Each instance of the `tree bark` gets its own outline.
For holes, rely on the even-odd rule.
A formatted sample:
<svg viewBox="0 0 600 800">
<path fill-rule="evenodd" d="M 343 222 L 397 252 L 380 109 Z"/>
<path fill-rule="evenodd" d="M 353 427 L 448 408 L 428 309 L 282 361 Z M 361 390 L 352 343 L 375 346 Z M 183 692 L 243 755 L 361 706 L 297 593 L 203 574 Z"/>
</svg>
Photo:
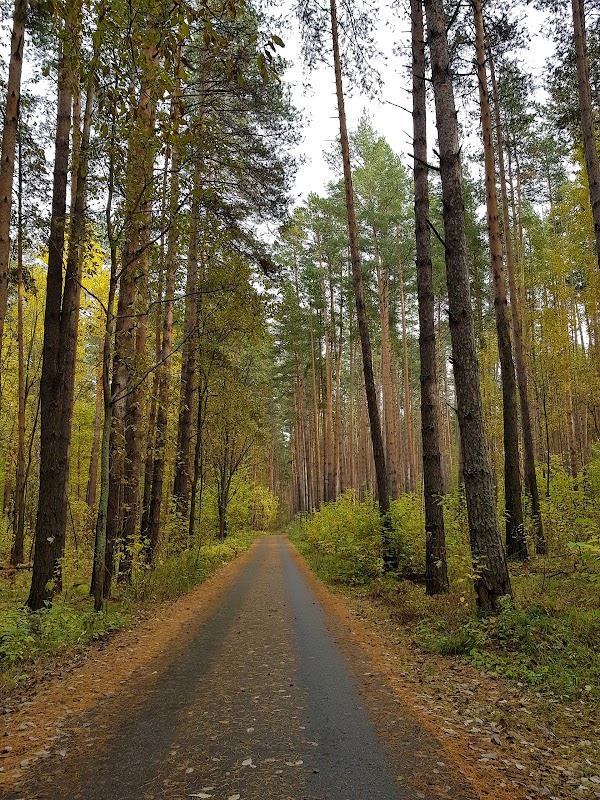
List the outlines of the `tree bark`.
<svg viewBox="0 0 600 800">
<path fill-rule="evenodd" d="M 325 349 L 325 389 L 326 397 L 325 401 L 324 418 L 324 501 L 328 503 L 335 499 L 334 474 L 333 433 L 333 387 L 330 325 L 334 322 L 328 320 L 326 287 L 324 273 L 321 266 L 322 273 L 321 282 L 323 301 L 323 322 Z"/>
<path fill-rule="evenodd" d="M 66 39 L 61 45 L 58 75 L 57 122 L 55 140 L 55 154 L 44 324 L 43 361 L 40 385 L 41 415 L 39 491 L 31 588 L 27 602 L 29 608 L 35 612 L 52 601 L 53 594 L 60 589 L 62 580 L 60 560 L 63 551 L 67 517 L 66 494 L 68 474 L 68 441 L 66 448 L 62 433 L 62 396 L 59 390 L 62 376 L 58 373 L 61 338 L 61 311 L 63 295 L 63 263 L 65 235 L 70 123 L 72 95 L 73 67 L 68 38 L 72 33 L 69 20 L 65 20 Z M 72 13 L 72 7 L 67 9 L 67 14 Z"/>
<path fill-rule="evenodd" d="M 191 230 L 187 269 L 185 314 L 183 331 L 185 343 L 181 371 L 181 393 L 177 443 L 176 464 L 173 493 L 177 512 L 184 518 L 188 517 L 191 478 L 190 471 L 190 459 L 193 425 L 194 379 L 196 370 L 197 332 L 198 324 L 196 294 L 198 290 L 198 268 L 199 190 L 199 177 L 195 177 L 194 194 L 191 212 Z M 196 168 L 196 175 L 200 172 Z"/>
<path fill-rule="evenodd" d="M 103 407 L 103 384 L 102 380 L 103 362 L 103 344 L 104 338 L 102 334 L 99 340 L 98 348 L 99 346 L 98 359 L 96 373 L 96 398 L 92 444 L 92 448 L 90 456 L 88 481 L 86 489 L 86 503 L 91 511 L 95 508 L 97 495 L 98 481 L 98 472 L 102 431 Z"/>
<path fill-rule="evenodd" d="M 111 437 L 111 468 L 104 594 L 109 596 L 114 567 L 115 546 L 119 540 L 125 550 L 124 571 L 127 580 L 131 570 L 131 555 L 136 537 L 140 508 L 141 447 L 142 441 L 142 385 L 140 379 L 147 336 L 146 290 L 151 216 L 151 196 L 153 173 L 153 140 L 155 112 L 155 75 L 158 56 L 152 46 L 144 44 L 142 52 L 142 76 L 134 122 L 128 146 L 125 230 L 118 302 L 112 389 L 114 422 Z"/>
<path fill-rule="evenodd" d="M 315 471 L 315 487 L 316 491 L 314 497 L 315 507 L 319 508 L 321 500 L 321 483 L 319 479 L 319 474 L 321 462 L 320 434 L 319 415 L 319 408 L 316 373 L 314 336 L 311 315 L 310 329 L 311 351 L 312 398 L 314 427 Z"/>
<path fill-rule="evenodd" d="M 167 241 L 163 329 L 159 371 L 158 404 L 152 485 L 148 530 L 145 537 L 149 540 L 147 559 L 152 564 L 158 545 L 165 465 L 165 450 L 167 439 L 170 362 L 172 351 L 174 300 L 177 268 L 177 250 L 179 234 L 177 219 L 177 213 L 179 202 L 180 164 L 178 134 L 181 117 L 180 87 L 176 83 L 171 114 L 171 122 L 173 139 L 171 165 L 169 225 Z"/>
<path fill-rule="evenodd" d="M 398 263 L 398 270 L 400 287 L 402 336 L 403 348 L 403 373 L 404 417 L 406 436 L 406 457 L 407 471 L 406 491 L 414 494 L 416 483 L 415 458 L 413 436 L 413 423 L 412 404 L 410 386 L 410 372 L 409 367 L 405 299 L 403 265 L 400 257 Z"/>
<path fill-rule="evenodd" d="M 597 258 L 600 269 L 600 167 L 597 150 L 596 136 L 594 128 L 586 36 L 585 21 L 585 7 L 584 0 L 571 0 L 577 72 L 577 79 L 580 115 L 589 192 L 594 225 Z"/>
<path fill-rule="evenodd" d="M 10 559 L 10 564 L 15 566 L 24 562 L 25 501 L 26 484 L 25 477 L 25 385 L 24 362 L 23 311 L 23 267 L 22 168 L 21 146 L 19 141 L 18 207 L 17 232 L 17 338 L 18 360 L 18 415 L 17 426 L 18 432 L 16 477 L 14 511 L 14 536 Z"/>
<path fill-rule="evenodd" d="M 381 335 L 381 359 L 382 381 L 383 411 L 383 425 L 389 492 L 392 499 L 398 497 L 398 487 L 397 468 L 399 463 L 397 441 L 395 435 L 396 429 L 394 417 L 395 413 L 392 384 L 391 361 L 389 284 L 390 279 L 388 266 L 382 262 L 376 228 L 372 228 L 377 280 Z"/>
<path fill-rule="evenodd" d="M 453 363 L 462 448 L 471 551 L 475 570 L 474 585 L 478 607 L 484 614 L 497 610 L 501 596 L 511 595 L 510 579 L 497 521 L 493 480 L 487 449 L 471 303 L 467 257 L 464 201 L 462 192 L 460 151 L 457 118 L 448 51 L 446 24 L 442 0 L 425 0 L 425 5 L 439 143 L 445 240 L 445 257 Z"/>
<path fill-rule="evenodd" d="M 8 297 L 8 273 L 10 253 L 10 229 L 12 202 L 15 156 L 17 140 L 22 70 L 27 10 L 27 0 L 15 0 L 14 9 L 6 100 L 5 118 L 2 136 L 0 168 L 0 350 L 1 352 Z"/>
<path fill-rule="evenodd" d="M 494 306 L 501 374 L 503 405 L 504 471 L 506 538 L 506 553 L 509 558 L 524 561 L 528 558 L 523 520 L 521 479 L 520 472 L 517 391 L 510 332 L 497 199 L 494 147 L 485 59 L 485 43 L 481 0 L 473 0 L 474 17 L 476 37 L 476 53 L 480 109 L 485 167 L 485 185 L 488 231 L 494 293 Z"/>
<path fill-rule="evenodd" d="M 435 327 L 435 302 L 429 225 L 429 195 L 427 161 L 425 52 L 422 0 L 411 0 L 413 91 L 413 114 L 416 266 L 419 325 L 420 379 L 421 391 L 421 431 L 423 454 L 423 472 L 426 540 L 426 594 L 431 595 L 448 592 L 449 588 L 447 569 L 444 521 L 442 501 L 444 490 L 440 443 L 440 419 Z"/>
<path fill-rule="evenodd" d="M 500 104 L 493 60 L 490 55 L 490 70 L 495 112 L 496 137 L 498 150 L 498 164 L 502 204 L 504 241 L 508 276 L 514 349 L 521 414 L 523 447 L 524 480 L 526 491 L 530 499 L 536 553 L 541 555 L 547 551 L 542 521 L 535 463 L 535 451 L 533 441 L 527 372 L 521 320 L 520 301 L 515 275 L 514 260 L 509 212 L 509 200 L 507 188 L 503 136 L 500 112 Z"/>
<path fill-rule="evenodd" d="M 364 298 L 361 269 L 350 156 L 343 91 L 336 0 L 330 0 L 330 12 L 338 110 L 344 179 L 345 195 L 353 284 L 362 354 L 364 379 L 375 467 L 379 507 L 383 522 L 383 555 L 385 567 L 390 570 L 397 566 L 397 554 L 393 551 L 389 518 L 390 505 L 387 475 L 379 410 L 373 372 L 371 344 Z"/>
</svg>

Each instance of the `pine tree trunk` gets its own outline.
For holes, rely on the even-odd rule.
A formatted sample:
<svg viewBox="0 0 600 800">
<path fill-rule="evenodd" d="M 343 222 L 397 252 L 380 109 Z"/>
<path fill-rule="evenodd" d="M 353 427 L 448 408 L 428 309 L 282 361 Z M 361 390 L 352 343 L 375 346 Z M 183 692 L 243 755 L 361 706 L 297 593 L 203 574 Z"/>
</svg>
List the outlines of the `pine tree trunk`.
<svg viewBox="0 0 600 800">
<path fill-rule="evenodd" d="M 146 298 L 151 215 L 151 201 L 149 197 L 153 178 L 154 84 L 157 56 L 153 47 L 145 44 L 141 58 L 142 77 L 136 114 L 128 146 L 125 228 L 115 340 L 112 393 L 114 422 L 111 437 L 111 471 L 104 594 L 109 596 L 114 567 L 115 546 L 120 540 L 125 550 L 124 573 L 128 579 L 131 566 L 130 556 L 135 542 L 140 512 L 140 496 L 143 390 L 140 381 L 147 335 Z"/>
<path fill-rule="evenodd" d="M 397 555 L 393 550 L 391 542 L 388 514 L 390 506 L 387 475 L 378 403 L 373 372 L 371 344 L 364 298 L 356 218 L 349 146 L 343 91 L 337 15 L 336 0 L 330 0 L 330 11 L 337 99 L 344 178 L 345 196 L 354 294 L 356 303 L 357 320 L 362 352 L 364 379 L 377 484 L 377 493 L 380 511 L 383 519 L 383 556 L 386 569 L 392 569 L 397 566 Z"/>
<path fill-rule="evenodd" d="M 326 288 L 323 272 L 321 283 L 323 299 L 323 318 L 325 349 L 325 385 L 326 399 L 324 412 L 325 416 L 324 425 L 324 501 L 328 503 L 335 499 L 334 476 L 333 431 L 333 388 L 330 326 L 334 323 L 328 320 Z"/>
<path fill-rule="evenodd" d="M 445 18 L 442 0 L 425 0 L 425 6 L 439 142 L 444 217 L 446 274 L 449 305 L 449 315 L 453 362 L 462 448 L 471 550 L 475 571 L 474 584 L 478 608 L 485 613 L 498 609 L 500 597 L 511 594 L 510 578 L 497 520 L 493 479 L 487 451 L 471 302 L 467 258 L 464 202 L 461 181 L 461 165 L 457 118 L 449 59 Z"/>
<path fill-rule="evenodd" d="M 473 0 L 480 108 L 485 166 L 485 184 L 488 231 L 494 293 L 494 305 L 500 364 L 503 403 L 504 471 L 506 537 L 506 553 L 509 558 L 524 561 L 528 556 L 523 523 L 522 494 L 520 471 L 517 391 L 508 313 L 497 200 L 494 147 L 485 59 L 485 43 L 481 0 Z"/>
<path fill-rule="evenodd" d="M 577 70 L 577 79 L 581 125 L 590 199 L 594 225 L 597 258 L 600 267 L 600 166 L 598 157 L 593 115 L 585 25 L 585 7 L 584 0 L 571 0 L 573 19 L 574 38 Z"/>
<path fill-rule="evenodd" d="M 356 453 L 355 412 L 354 396 L 355 386 L 355 367 L 354 344 L 352 326 L 352 315 L 350 310 L 349 329 L 349 411 L 348 436 L 348 479 L 349 487 L 354 490 L 358 490 L 358 483 L 356 475 Z"/>
<path fill-rule="evenodd" d="M 68 453 L 61 436 L 62 397 L 58 391 L 61 380 L 58 370 L 61 334 L 61 311 L 63 288 L 63 272 L 71 107 L 72 65 L 67 32 L 59 60 L 58 77 L 57 117 L 53 187 L 44 323 L 43 362 L 40 384 L 41 412 L 39 495 L 36 525 L 32 580 L 27 606 L 34 611 L 43 608 L 60 588 L 62 581 L 60 560 L 63 551 L 67 518 L 66 495 L 68 472 Z"/>
<path fill-rule="evenodd" d="M 179 230 L 176 217 L 179 203 L 180 163 L 178 138 L 181 114 L 180 86 L 176 84 L 171 113 L 171 122 L 173 137 L 171 167 L 169 229 L 167 240 L 164 311 L 162 347 L 160 355 L 157 422 L 148 531 L 142 532 L 149 541 L 147 557 L 150 564 L 154 559 L 159 540 L 161 511 L 165 465 L 165 451 L 167 440 L 169 387 L 170 377 L 170 360 L 172 352 L 174 301 L 177 264 L 177 253 Z M 176 70 L 179 63 L 179 58 L 176 64 Z"/>
<path fill-rule="evenodd" d="M 382 372 L 383 424 L 386 462 L 388 473 L 388 481 L 390 497 L 394 500 L 398 495 L 398 480 L 397 476 L 398 454 L 397 442 L 395 436 L 395 411 L 393 399 L 390 332 L 389 277 L 389 269 L 382 263 L 377 236 L 377 232 L 374 227 L 372 230 L 376 268 L 380 319 L 381 339 L 381 368 Z"/>
<path fill-rule="evenodd" d="M 195 539 L 196 516 L 197 506 L 201 514 L 202 508 L 204 481 L 204 462 L 203 429 L 207 402 L 208 388 L 205 381 L 198 389 L 198 395 L 196 426 L 196 435 L 193 464 L 193 474 L 191 483 L 190 500 L 190 511 L 188 531 L 188 539 L 191 545 Z"/>
<path fill-rule="evenodd" d="M 86 489 L 86 503 L 91 511 L 94 509 L 96 504 L 98 481 L 98 471 L 100 455 L 100 447 L 102 431 L 103 407 L 103 387 L 102 380 L 103 358 L 103 336 L 100 336 L 99 345 L 98 359 L 96 371 L 96 397 L 92 446 L 90 457 L 88 481 Z"/>
<path fill-rule="evenodd" d="M 27 0 L 15 0 L 13 18 L 9 67 L 0 160 L 0 350 L 1 352 L 8 297 L 8 274 L 10 251 L 10 228 L 15 157 L 17 138 L 22 69 L 27 9 Z"/>
<path fill-rule="evenodd" d="M 10 558 L 10 565 L 16 565 L 24 562 L 25 502 L 26 483 L 25 478 L 25 393 L 23 315 L 23 256 L 22 181 L 22 168 L 21 145 L 19 140 L 18 210 L 17 229 L 17 339 L 18 361 L 18 416 L 17 425 L 18 433 L 16 477 L 14 511 L 14 535 Z"/>
<path fill-rule="evenodd" d="M 419 342 L 421 398 L 421 431 L 423 451 L 423 473 L 426 541 L 426 594 L 431 595 L 448 592 L 449 588 L 447 569 L 443 507 L 441 502 L 444 492 L 440 444 L 440 420 L 435 328 L 435 303 L 429 226 L 429 195 L 427 161 L 425 49 L 422 0 L 411 0 L 413 91 L 413 111 L 416 268 L 419 320 Z"/>
<path fill-rule="evenodd" d="M 199 192 L 199 184 L 198 169 L 196 169 L 194 184 L 194 196 L 192 201 L 190 242 L 188 253 L 185 312 L 183 332 L 185 342 L 181 370 L 181 391 L 174 484 L 173 491 L 177 512 L 185 519 L 189 512 L 190 486 L 190 458 L 193 424 L 194 380 L 196 369 L 197 328 L 198 324 L 196 294 L 198 290 L 198 274 Z"/>
<path fill-rule="evenodd" d="M 501 123 L 499 97 L 493 62 L 490 54 L 490 69 L 495 112 L 495 122 L 498 151 L 498 166 L 500 181 L 503 217 L 504 240 L 509 286 L 513 338 L 521 414 L 523 446 L 524 479 L 526 491 L 530 498 L 536 553 L 542 554 L 546 553 L 546 544 L 543 529 L 535 464 L 535 453 L 532 430 L 527 371 L 525 357 L 521 319 L 520 302 L 515 275 L 514 261 L 509 212 L 509 201 L 507 188 L 502 127 Z"/>
<path fill-rule="evenodd" d="M 410 372 L 409 368 L 407 334 L 405 300 L 403 266 L 399 257 L 398 265 L 401 299 L 401 317 L 403 348 L 403 375 L 404 415 L 406 435 L 406 451 L 407 475 L 406 492 L 414 493 L 416 484 L 415 473 L 415 460 L 413 436 L 413 419 L 410 386 Z"/>
<path fill-rule="evenodd" d="M 317 386 L 317 380 L 315 360 L 315 353 L 314 336 L 311 317 L 310 333 L 311 343 L 311 366 L 312 388 L 312 398 L 314 426 L 315 464 L 315 486 L 316 490 L 314 498 L 316 509 L 320 506 L 322 496 L 320 490 L 321 484 L 319 477 L 321 462 L 320 436 L 319 413 L 319 406 Z"/>
<path fill-rule="evenodd" d="M 94 598 L 95 610 L 100 610 L 104 594 L 105 572 L 108 545 L 107 538 L 109 510 L 111 439 L 113 407 L 110 378 L 112 354 L 112 343 L 115 329 L 114 306 L 118 276 L 118 267 L 117 244 L 114 232 L 112 213 L 115 184 L 116 155 L 115 150 L 116 126 L 116 112 L 113 107 L 112 116 L 112 128 L 109 143 L 109 154 L 107 192 L 107 199 L 105 211 L 105 220 L 110 253 L 110 270 L 109 287 L 102 350 L 102 371 L 101 375 L 103 408 L 104 414 L 100 452 L 100 494 L 97 513 L 94 546 L 94 555 L 90 593 Z"/>
</svg>

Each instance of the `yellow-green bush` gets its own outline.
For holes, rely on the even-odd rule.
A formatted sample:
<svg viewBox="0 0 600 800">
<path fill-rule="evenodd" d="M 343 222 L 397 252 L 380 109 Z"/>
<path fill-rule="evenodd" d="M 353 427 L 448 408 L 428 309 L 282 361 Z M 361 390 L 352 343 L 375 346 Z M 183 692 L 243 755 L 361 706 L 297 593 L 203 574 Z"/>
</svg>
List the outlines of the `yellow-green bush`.
<svg viewBox="0 0 600 800">
<path fill-rule="evenodd" d="M 308 518 L 297 520 L 290 528 L 291 535 L 325 579 L 335 583 L 356 584 L 368 582 L 383 574 L 381 517 L 371 497 L 361 501 L 354 490 L 347 490 L 337 501 L 327 504 Z M 413 495 L 406 495 L 392 503 L 390 513 L 394 546 L 398 556 L 400 573 L 421 574 L 424 569 L 424 523 L 419 499 Z"/>
</svg>

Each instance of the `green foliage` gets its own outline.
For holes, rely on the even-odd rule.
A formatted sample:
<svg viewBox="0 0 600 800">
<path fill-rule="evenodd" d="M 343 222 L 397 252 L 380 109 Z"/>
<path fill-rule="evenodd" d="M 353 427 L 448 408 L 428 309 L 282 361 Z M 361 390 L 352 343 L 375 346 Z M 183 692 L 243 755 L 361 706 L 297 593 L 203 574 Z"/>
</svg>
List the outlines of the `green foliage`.
<svg viewBox="0 0 600 800">
<path fill-rule="evenodd" d="M 423 573 L 425 560 L 425 531 L 424 512 L 421 499 L 411 494 L 407 494 L 392 502 L 390 508 L 394 542 L 399 562 L 399 573 L 414 575 Z"/>
<path fill-rule="evenodd" d="M 444 656 L 461 656 L 477 667 L 531 687 L 540 692 L 566 698 L 600 697 L 600 654 L 596 643 L 600 640 L 600 544 L 593 523 L 597 514 L 593 472 L 586 488 L 573 489 L 573 481 L 558 462 L 552 464 L 551 497 L 544 500 L 544 519 L 551 547 L 551 554 L 511 568 L 515 602 L 506 599 L 499 614 L 483 619 L 476 618 L 472 589 L 473 569 L 469 552 L 464 492 L 456 490 L 443 498 L 451 592 L 446 596 L 426 597 L 423 586 L 404 578 L 421 576 L 424 568 L 424 523 L 420 498 L 407 495 L 392 503 L 391 514 L 394 541 L 400 557 L 400 571 L 394 575 L 384 575 L 380 556 L 381 532 L 378 510 L 370 498 L 362 502 L 350 491 L 309 518 L 298 518 L 291 526 L 290 535 L 318 573 L 328 582 L 362 587 L 376 603 L 384 606 L 389 617 L 403 627 L 412 641 L 423 649 Z"/>
<path fill-rule="evenodd" d="M 132 589 L 134 599 L 143 602 L 155 602 L 176 597 L 192 589 L 204 581 L 218 568 L 236 557 L 248 549 L 256 537 L 256 534 L 239 532 L 235 535 L 230 535 L 222 543 L 211 543 L 195 549 L 189 549 L 168 558 L 162 563 L 158 563 L 155 568 L 139 574 Z"/>
<path fill-rule="evenodd" d="M 500 614 L 482 619 L 470 618 L 460 626 L 450 629 L 430 617 L 415 629 L 415 639 L 423 648 L 442 655 L 462 655 L 474 665 L 498 675 L 530 685 L 540 691 L 562 697 L 573 698 L 583 695 L 591 698 L 600 698 L 600 656 L 597 645 L 600 635 L 600 613 L 580 609 L 566 608 L 554 613 L 535 603 L 525 608 L 518 608 L 506 597 Z"/>
<path fill-rule="evenodd" d="M 228 541 L 231 536 L 238 536 L 242 532 L 250 530 L 263 531 L 272 529 L 277 516 L 278 504 L 278 498 L 274 495 L 264 486 L 250 479 L 243 473 L 235 478 L 233 482 L 233 493 L 229 501 L 227 511 Z M 210 485 L 205 489 L 202 513 L 202 541 L 212 540 L 219 528 L 217 493 L 216 487 Z"/>
<path fill-rule="evenodd" d="M 354 490 L 348 490 L 335 502 L 325 505 L 309 518 L 297 520 L 290 528 L 290 534 L 307 556 L 318 573 L 330 582 L 353 585 L 366 583 L 383 575 L 381 521 L 378 510 L 370 496 L 360 502 Z M 419 532 L 422 526 L 422 514 L 419 503 L 414 496 L 407 495 L 391 504 L 391 513 L 394 546 L 399 556 L 400 572 L 421 572 L 424 556 L 424 534 L 419 538 Z"/>
<path fill-rule="evenodd" d="M 290 534 L 308 556 L 316 571 L 327 580 L 334 583 L 359 584 L 373 579 L 383 573 L 383 561 L 381 557 L 381 523 L 379 513 L 371 499 L 359 501 L 355 492 L 349 489 L 336 502 L 325 505 L 308 519 L 296 521 L 291 527 Z"/>
<path fill-rule="evenodd" d="M 25 678 L 33 666 L 60 655 L 82 650 L 92 642 L 128 625 L 134 613 L 149 604 L 173 598 L 190 590 L 205 580 L 220 567 L 248 549 L 257 535 L 247 532 L 229 536 L 224 543 L 206 545 L 171 556 L 151 570 L 138 570 L 134 572 L 134 583 L 130 588 L 115 587 L 115 598 L 108 603 L 103 612 L 97 613 L 91 610 L 91 602 L 88 596 L 88 581 L 83 582 L 78 574 L 74 575 L 76 582 L 68 585 L 60 599 L 55 599 L 51 608 L 32 613 L 23 607 L 29 575 L 20 574 L 13 580 L 3 583 L 0 593 L 0 691 L 7 689 Z"/>
<path fill-rule="evenodd" d="M 118 612 L 97 613 L 58 601 L 51 608 L 32 613 L 23 608 L 14 608 L 0 612 L 0 669 L 23 664 L 67 650 L 80 649 L 110 632 L 124 627 L 127 623 L 127 616 Z"/>
</svg>

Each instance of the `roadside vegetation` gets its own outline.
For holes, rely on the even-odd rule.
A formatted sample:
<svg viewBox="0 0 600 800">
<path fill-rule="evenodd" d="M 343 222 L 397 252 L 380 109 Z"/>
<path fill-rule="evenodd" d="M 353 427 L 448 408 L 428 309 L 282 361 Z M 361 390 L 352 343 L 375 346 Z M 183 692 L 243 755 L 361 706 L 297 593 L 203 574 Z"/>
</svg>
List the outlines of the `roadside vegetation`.
<svg viewBox="0 0 600 800">
<path fill-rule="evenodd" d="M 462 491 L 456 490 L 444 498 L 450 593 L 427 597 L 424 585 L 425 540 L 422 501 L 417 495 L 406 495 L 391 504 L 394 547 L 399 555 L 399 569 L 394 573 L 384 573 L 378 511 L 370 497 L 360 501 L 352 490 L 306 519 L 299 517 L 288 527 L 291 539 L 322 579 L 341 590 L 377 605 L 388 616 L 408 643 L 438 655 L 460 657 L 476 667 L 559 699 L 597 701 L 600 697 L 600 548 L 594 532 L 600 518 L 599 497 L 588 484 L 586 496 L 566 489 L 565 473 L 556 465 L 551 497 L 542 501 L 552 544 L 548 554 L 510 565 L 514 599 L 505 598 L 498 613 L 486 616 L 478 615 L 472 589 L 472 570 L 466 533 L 466 507 Z"/>
<path fill-rule="evenodd" d="M 31 576 L 27 570 L 0 572 L 0 697 L 50 668 L 69 662 L 91 645 L 133 624 L 163 601 L 171 600 L 201 584 L 222 566 L 247 550 L 261 532 L 248 527 L 230 532 L 225 541 L 219 541 L 213 536 L 208 536 L 198 545 L 179 552 L 165 552 L 150 569 L 137 559 L 131 583 L 119 583 L 101 612 L 94 612 L 89 594 L 90 581 L 88 552 L 68 549 L 63 563 L 64 587 L 61 596 L 51 605 L 32 614 L 25 606 Z"/>
</svg>

